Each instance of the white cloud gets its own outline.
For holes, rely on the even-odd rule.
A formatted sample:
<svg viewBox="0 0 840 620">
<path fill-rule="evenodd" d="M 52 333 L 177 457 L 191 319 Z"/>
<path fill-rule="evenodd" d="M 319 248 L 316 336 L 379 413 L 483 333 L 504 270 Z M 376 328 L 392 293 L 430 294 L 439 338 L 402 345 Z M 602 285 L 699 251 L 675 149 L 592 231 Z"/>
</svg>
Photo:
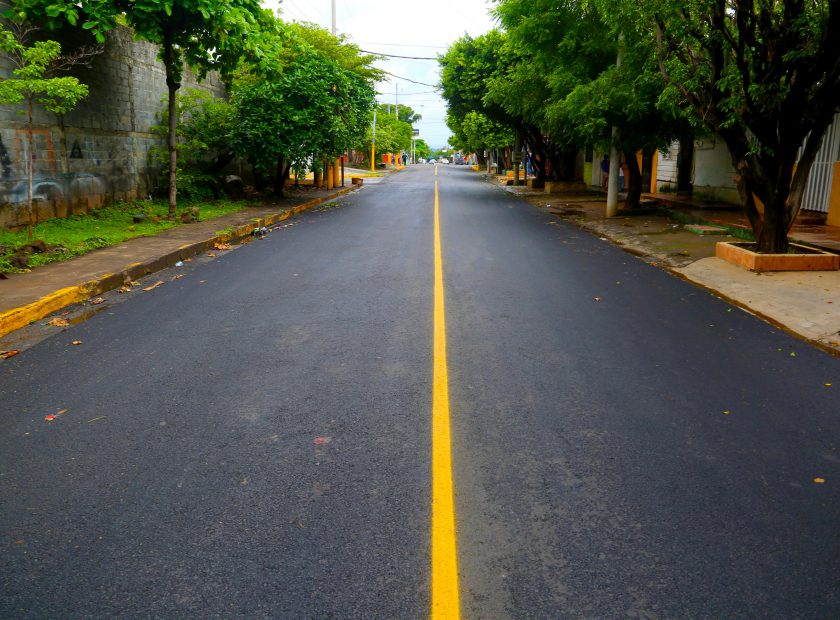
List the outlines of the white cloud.
<svg viewBox="0 0 840 620">
<path fill-rule="evenodd" d="M 404 56 L 434 57 L 466 33 L 476 37 L 493 28 L 494 23 L 489 13 L 491 5 L 483 0 L 428 0 L 411 4 L 368 0 L 336 0 L 336 20 L 338 32 L 347 35 L 364 50 Z M 384 103 L 395 103 L 395 84 L 399 92 L 399 104 L 407 104 L 424 117 L 417 125 L 421 137 L 434 147 L 444 146 L 451 132 L 445 125 L 445 102 L 429 87 L 394 78 L 380 84 L 378 100 Z M 283 0 L 280 10 L 284 19 L 290 21 L 310 21 L 331 28 L 331 0 Z M 436 61 L 392 58 L 377 64 L 383 69 L 401 77 L 428 84 L 439 84 L 439 67 Z M 267 8 L 278 9 L 277 0 L 270 0 L 263 3 Z"/>
</svg>

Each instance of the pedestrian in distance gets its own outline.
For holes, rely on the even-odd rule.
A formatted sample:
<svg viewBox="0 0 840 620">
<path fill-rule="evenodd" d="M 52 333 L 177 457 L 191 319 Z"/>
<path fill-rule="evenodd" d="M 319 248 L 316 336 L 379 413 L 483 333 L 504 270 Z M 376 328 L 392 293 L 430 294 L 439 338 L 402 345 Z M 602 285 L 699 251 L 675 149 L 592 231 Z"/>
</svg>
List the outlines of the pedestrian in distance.
<svg viewBox="0 0 840 620">
<path fill-rule="evenodd" d="M 603 158 L 600 163 L 602 175 L 602 190 L 607 191 L 608 180 L 609 176 L 609 158 L 607 154 L 604 154 Z"/>
</svg>

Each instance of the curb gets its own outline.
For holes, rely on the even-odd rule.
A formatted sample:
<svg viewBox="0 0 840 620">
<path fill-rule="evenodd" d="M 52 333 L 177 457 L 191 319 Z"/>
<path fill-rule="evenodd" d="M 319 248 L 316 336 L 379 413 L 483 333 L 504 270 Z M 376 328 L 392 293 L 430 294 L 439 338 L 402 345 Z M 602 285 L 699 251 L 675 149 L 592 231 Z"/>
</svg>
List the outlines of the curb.
<svg viewBox="0 0 840 620">
<path fill-rule="evenodd" d="M 65 307 L 122 286 L 126 281 L 131 281 L 174 265 L 178 261 L 191 257 L 210 249 L 217 243 L 226 243 L 244 238 L 250 235 L 255 227 L 270 226 L 338 197 L 353 191 L 363 186 L 351 186 L 342 189 L 328 196 L 313 199 L 283 211 L 259 218 L 255 218 L 249 223 L 238 226 L 229 233 L 214 236 L 204 240 L 182 246 L 166 254 L 142 263 L 132 263 L 118 273 L 106 273 L 95 279 L 55 291 L 29 304 L 0 313 L 0 338 Z"/>
</svg>

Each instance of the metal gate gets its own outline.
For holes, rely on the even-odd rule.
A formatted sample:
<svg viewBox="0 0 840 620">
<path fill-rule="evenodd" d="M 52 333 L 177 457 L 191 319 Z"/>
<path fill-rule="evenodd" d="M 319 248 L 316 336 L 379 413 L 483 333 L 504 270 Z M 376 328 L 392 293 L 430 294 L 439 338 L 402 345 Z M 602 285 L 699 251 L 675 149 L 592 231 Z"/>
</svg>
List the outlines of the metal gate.
<svg viewBox="0 0 840 620">
<path fill-rule="evenodd" d="M 823 142 L 811 169 L 803 199 L 800 209 L 828 213 L 830 192 L 831 192 L 834 163 L 840 159 L 840 114 L 837 114 L 824 135 Z"/>
</svg>

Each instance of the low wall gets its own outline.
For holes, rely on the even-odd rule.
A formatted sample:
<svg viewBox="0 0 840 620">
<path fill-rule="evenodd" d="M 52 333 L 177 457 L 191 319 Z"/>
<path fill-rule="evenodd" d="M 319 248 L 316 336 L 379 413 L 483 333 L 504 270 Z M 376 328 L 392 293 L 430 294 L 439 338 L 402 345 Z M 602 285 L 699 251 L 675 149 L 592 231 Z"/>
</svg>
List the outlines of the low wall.
<svg viewBox="0 0 840 620">
<path fill-rule="evenodd" d="M 90 87 L 90 94 L 76 109 L 61 118 L 40 108 L 36 108 L 33 156 L 34 163 L 33 186 L 38 220 L 81 213 L 116 200 L 130 200 L 146 197 L 156 184 L 161 167 L 150 160 L 149 149 L 165 144 L 152 130 L 165 106 L 166 89 L 164 67 L 157 59 L 157 46 L 134 40 L 130 29 L 118 28 L 108 33 L 104 53 L 94 58 L 89 68 L 78 67 L 71 73 Z M 27 191 L 26 160 L 29 155 L 25 117 L 18 113 L 23 106 L 0 106 L 0 226 L 21 226 L 27 222 Z M 200 85 L 190 71 L 185 71 L 182 88 L 199 88 L 223 97 L 226 90 L 217 75 L 211 74 Z M 5 63 L 0 68 L 0 77 L 10 76 L 10 67 Z M 73 45 L 56 35 L 67 51 Z"/>
</svg>

